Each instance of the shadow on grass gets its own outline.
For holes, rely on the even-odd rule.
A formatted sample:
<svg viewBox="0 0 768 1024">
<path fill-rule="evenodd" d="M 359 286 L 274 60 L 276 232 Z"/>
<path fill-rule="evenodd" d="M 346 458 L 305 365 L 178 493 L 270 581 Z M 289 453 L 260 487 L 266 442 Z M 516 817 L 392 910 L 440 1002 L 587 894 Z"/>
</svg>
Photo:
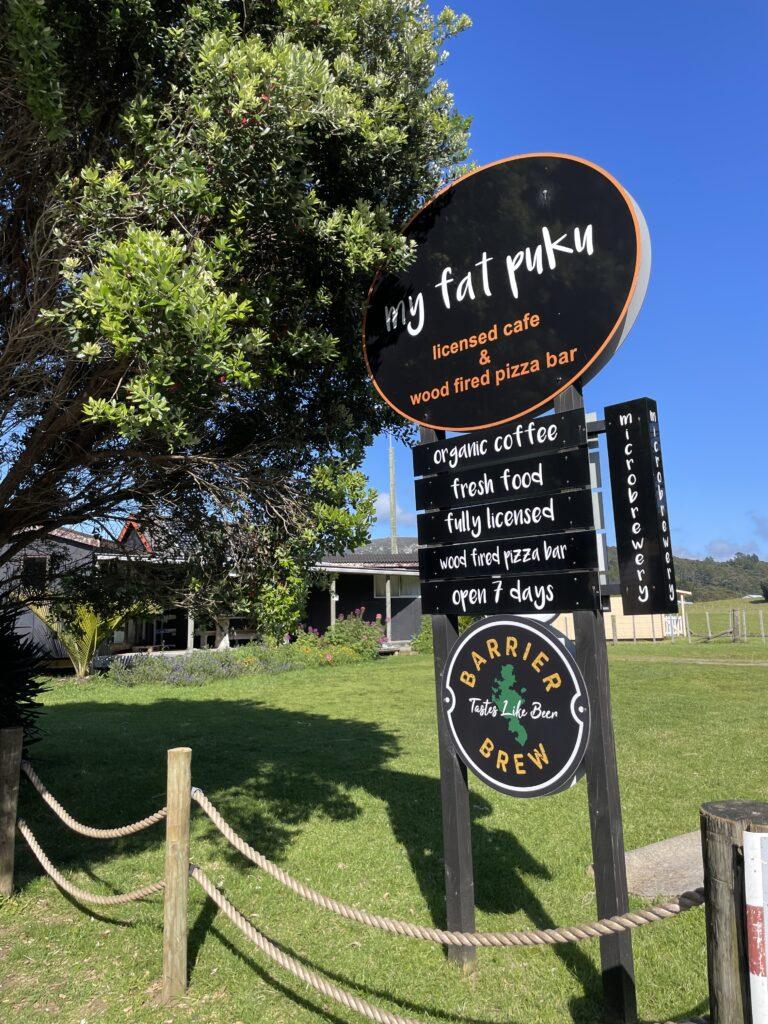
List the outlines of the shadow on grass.
<svg viewBox="0 0 768 1024">
<path fill-rule="evenodd" d="M 405 851 L 434 923 L 445 926 L 440 791 L 438 778 L 400 771 L 393 763 L 399 752 L 397 737 L 373 723 L 303 711 L 287 711 L 252 700 L 211 700 L 163 699 L 148 705 L 86 702 L 48 707 L 44 718 L 45 738 L 35 750 L 35 764 L 49 788 L 79 820 L 95 825 L 113 825 L 141 818 L 164 802 L 165 750 L 186 744 L 193 749 L 193 781 L 211 797 L 234 828 L 269 858 L 280 860 L 298 832 L 313 818 L 321 815 L 333 821 L 350 821 L 362 813 L 352 794 L 362 788 L 386 807 L 395 838 Z M 481 794 L 471 794 L 477 906 L 484 911 L 508 915 L 521 912 L 539 928 L 555 926 L 527 879 L 550 879 L 548 867 L 536 860 L 515 836 L 482 822 L 491 812 L 491 805 Z M 163 824 L 115 842 L 96 842 L 63 831 L 27 785 L 23 797 L 24 810 L 55 862 L 65 867 L 110 860 L 116 851 L 124 853 L 149 849 L 163 843 Z M 600 1007 L 601 979 L 591 959 L 574 944 L 552 947 L 585 993 L 572 1007 L 574 1020 L 594 1020 Z M 193 965 L 214 915 L 206 906 L 190 932 L 190 960 Z M 220 838 L 221 852 L 240 868 L 246 862 Z M 19 879 L 38 873 L 26 857 Z"/>
</svg>

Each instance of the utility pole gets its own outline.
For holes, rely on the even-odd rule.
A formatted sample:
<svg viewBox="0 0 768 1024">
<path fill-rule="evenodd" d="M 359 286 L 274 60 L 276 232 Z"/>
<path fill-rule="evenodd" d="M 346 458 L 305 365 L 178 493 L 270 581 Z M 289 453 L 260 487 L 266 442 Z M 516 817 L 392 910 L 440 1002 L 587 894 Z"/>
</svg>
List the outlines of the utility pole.
<svg viewBox="0 0 768 1024">
<path fill-rule="evenodd" d="M 389 485 L 390 507 L 390 546 L 391 554 L 398 554 L 397 533 L 397 512 L 395 482 L 395 455 L 393 435 L 389 433 Z"/>
</svg>

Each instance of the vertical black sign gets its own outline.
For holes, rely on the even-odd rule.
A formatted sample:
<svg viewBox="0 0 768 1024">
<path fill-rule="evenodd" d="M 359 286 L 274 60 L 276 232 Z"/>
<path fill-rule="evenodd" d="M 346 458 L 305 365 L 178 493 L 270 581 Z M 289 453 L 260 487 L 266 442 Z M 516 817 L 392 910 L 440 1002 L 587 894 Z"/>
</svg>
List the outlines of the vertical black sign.
<svg viewBox="0 0 768 1024">
<path fill-rule="evenodd" d="M 677 599 L 656 403 L 648 397 L 607 407 L 605 411 L 606 433 L 623 607 L 626 614 L 648 614 L 677 612 Z"/>
</svg>

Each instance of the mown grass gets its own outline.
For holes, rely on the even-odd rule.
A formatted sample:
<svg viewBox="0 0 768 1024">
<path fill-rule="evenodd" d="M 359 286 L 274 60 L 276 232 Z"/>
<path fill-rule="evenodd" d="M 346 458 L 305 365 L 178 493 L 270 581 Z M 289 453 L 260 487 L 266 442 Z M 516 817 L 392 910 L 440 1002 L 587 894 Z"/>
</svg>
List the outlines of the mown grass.
<svg viewBox="0 0 768 1024">
<path fill-rule="evenodd" d="M 213 683 L 197 689 L 117 688 L 100 682 L 59 684 L 46 696 L 45 738 L 33 752 L 40 774 L 70 810 L 82 820 L 105 825 L 136 819 L 164 802 L 165 749 L 186 743 L 193 748 L 193 778 L 257 847 L 316 888 L 357 905 L 415 921 L 443 923 L 440 807 L 431 659 L 398 657 L 377 664 Z M 156 1004 L 156 984 L 161 968 L 162 901 L 92 912 L 68 901 L 40 872 L 27 851 L 18 850 L 18 893 L 0 907 L 0 1019 L 8 1024 L 44 1021 L 221 1024 L 337 1024 L 359 1018 L 321 999 L 254 951 L 193 887 L 190 910 L 191 986 L 186 998 L 171 1008 Z M 602 1020 L 597 943 L 528 950 L 481 951 L 475 976 L 464 978 L 437 947 L 374 932 L 316 910 L 246 864 L 198 812 L 193 815 L 192 856 L 252 920 L 287 951 L 369 1000 L 428 1022 L 543 1024 Z M 632 848 L 696 828 L 700 802 L 724 798 L 766 799 L 764 737 L 767 671 L 761 667 L 670 665 L 628 658 L 611 650 L 615 721 L 627 845 Z M 514 801 L 472 782 L 478 927 L 497 929 L 572 923 L 595 918 L 585 786 L 544 800 Z M 634 942 L 641 1020 L 665 1020 L 706 1010 L 705 946 L 702 911 L 636 932 Z M 77 884 L 100 891 L 125 890 L 162 875 L 162 827 L 119 842 L 96 843 L 64 830 L 25 783 L 21 809 L 52 857 Z"/>
</svg>

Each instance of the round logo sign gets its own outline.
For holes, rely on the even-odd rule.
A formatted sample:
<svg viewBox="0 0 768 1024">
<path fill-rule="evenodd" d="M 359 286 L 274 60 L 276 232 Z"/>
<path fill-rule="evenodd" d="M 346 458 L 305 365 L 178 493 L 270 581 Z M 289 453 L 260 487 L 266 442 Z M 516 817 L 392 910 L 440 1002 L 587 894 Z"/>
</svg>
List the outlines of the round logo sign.
<svg viewBox="0 0 768 1024">
<path fill-rule="evenodd" d="M 576 381 L 588 381 L 611 356 L 629 330 L 642 304 L 650 269 L 650 243 L 644 219 L 634 201 L 610 174 L 586 160 L 555 153 L 515 157 L 488 165 L 457 180 L 424 206 L 406 226 L 405 233 L 415 246 L 415 260 L 402 272 L 376 275 L 370 290 L 364 319 L 363 346 L 369 374 L 382 397 L 405 418 L 436 429 L 469 430 L 498 425 L 549 407 L 557 394 Z"/>
<path fill-rule="evenodd" d="M 552 794 L 569 787 L 579 773 L 588 742 L 590 722 L 589 703 L 584 680 L 573 657 L 554 629 L 521 616 L 492 616 L 474 624 L 462 634 L 450 654 L 444 674 L 442 692 L 443 708 L 460 757 L 479 778 L 496 790 L 513 796 L 530 797 Z"/>
</svg>

